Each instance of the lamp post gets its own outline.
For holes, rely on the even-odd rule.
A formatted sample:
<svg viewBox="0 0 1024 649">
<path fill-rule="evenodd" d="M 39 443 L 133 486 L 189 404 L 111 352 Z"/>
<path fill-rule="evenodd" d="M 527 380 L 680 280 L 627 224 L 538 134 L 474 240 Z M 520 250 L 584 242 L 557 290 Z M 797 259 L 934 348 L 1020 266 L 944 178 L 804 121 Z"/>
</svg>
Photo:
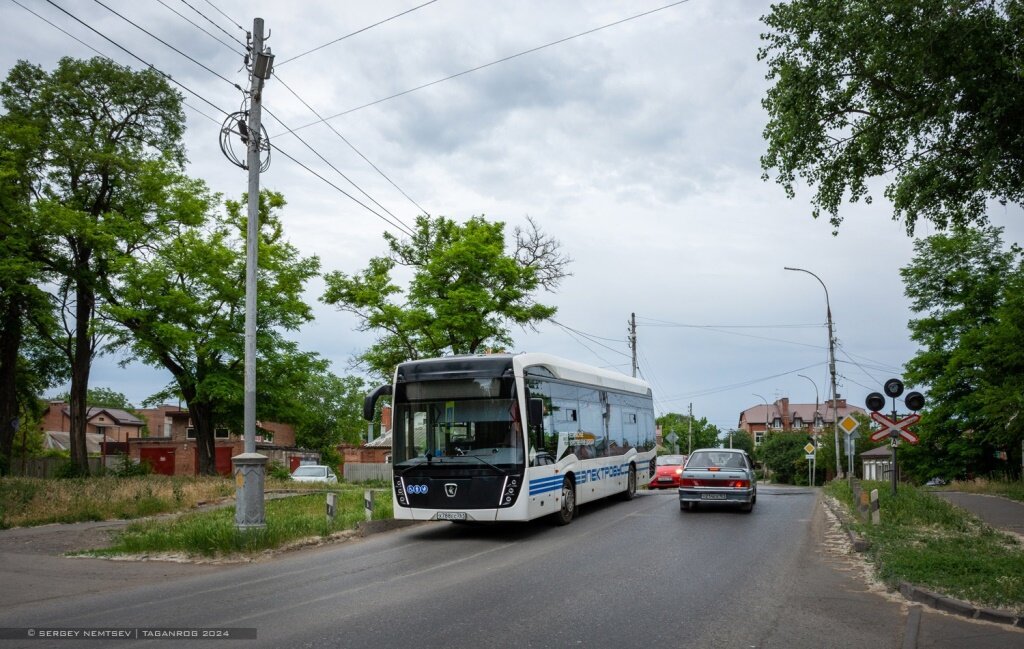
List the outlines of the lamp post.
<svg viewBox="0 0 1024 649">
<path fill-rule="evenodd" d="M 816 397 L 814 414 L 812 419 L 811 430 L 812 437 L 817 441 L 817 436 L 815 432 L 815 429 L 817 422 L 819 403 L 819 393 L 815 382 L 809 377 L 799 373 L 798 376 L 806 379 L 811 382 L 814 387 Z M 812 488 L 815 482 L 814 475 L 816 471 L 816 453 L 812 462 L 812 477 L 810 481 Z"/>
<path fill-rule="evenodd" d="M 767 399 L 763 396 L 755 393 L 751 393 L 755 396 L 763 400 L 765 405 L 765 436 L 767 435 L 768 425 L 768 411 L 769 407 Z M 766 464 L 764 467 L 764 478 L 767 485 L 767 480 L 768 468 Z M 756 436 L 755 441 L 756 443 Z"/>
<path fill-rule="evenodd" d="M 831 388 L 833 408 L 835 453 L 836 457 L 836 478 L 843 478 L 842 465 L 840 459 L 838 424 L 838 397 L 836 387 L 836 377 L 833 328 L 829 296 L 827 288 L 823 281 L 814 273 L 805 269 L 792 267 L 784 267 L 785 270 L 803 272 L 812 276 L 821 284 L 825 292 L 827 312 L 827 322 L 829 345 L 829 367 L 831 379 Z"/>
</svg>

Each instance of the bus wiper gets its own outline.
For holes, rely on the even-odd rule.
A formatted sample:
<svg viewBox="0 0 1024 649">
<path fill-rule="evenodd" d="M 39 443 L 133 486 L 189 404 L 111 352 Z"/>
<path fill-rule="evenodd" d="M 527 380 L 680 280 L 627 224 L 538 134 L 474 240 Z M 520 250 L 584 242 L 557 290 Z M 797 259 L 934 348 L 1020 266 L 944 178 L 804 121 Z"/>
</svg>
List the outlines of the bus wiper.
<svg viewBox="0 0 1024 649">
<path fill-rule="evenodd" d="M 480 461 L 499 472 L 502 475 L 508 476 L 509 472 L 498 467 L 490 462 L 489 462 L 479 455 L 472 454 L 468 457 L 472 457 Z M 497 449 L 491 449 L 491 453 L 497 453 Z"/>
</svg>

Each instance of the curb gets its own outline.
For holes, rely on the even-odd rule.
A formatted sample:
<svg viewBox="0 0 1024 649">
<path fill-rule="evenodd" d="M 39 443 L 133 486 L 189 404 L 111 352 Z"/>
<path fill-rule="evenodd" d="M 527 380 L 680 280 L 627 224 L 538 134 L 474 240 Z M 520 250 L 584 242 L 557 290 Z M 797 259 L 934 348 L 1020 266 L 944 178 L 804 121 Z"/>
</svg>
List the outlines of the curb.
<svg viewBox="0 0 1024 649">
<path fill-rule="evenodd" d="M 379 520 L 365 521 L 357 523 L 355 530 L 355 535 L 361 537 L 393 530 L 418 524 L 422 521 L 406 520 L 383 519 Z"/>
<path fill-rule="evenodd" d="M 1008 625 L 1024 629 L 1024 617 L 1010 612 L 978 607 L 972 604 L 933 592 L 901 580 L 898 590 L 904 598 L 947 613 L 976 620 Z M 821 500 L 837 518 L 848 535 L 856 552 L 864 552 L 872 545 L 853 531 L 850 525 L 850 519 L 844 507 L 837 511 L 826 498 Z"/>
</svg>

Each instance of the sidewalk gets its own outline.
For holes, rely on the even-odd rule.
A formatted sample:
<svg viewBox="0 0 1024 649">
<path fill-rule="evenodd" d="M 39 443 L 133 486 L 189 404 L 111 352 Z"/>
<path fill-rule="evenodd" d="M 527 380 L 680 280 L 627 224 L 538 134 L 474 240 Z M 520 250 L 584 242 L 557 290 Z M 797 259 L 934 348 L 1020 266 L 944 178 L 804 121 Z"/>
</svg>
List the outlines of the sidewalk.
<svg viewBox="0 0 1024 649">
<path fill-rule="evenodd" d="M 1013 533 L 1024 539 L 1024 503 L 1018 502 L 999 496 L 988 495 L 951 491 L 933 491 L 935 495 L 946 500 L 952 504 L 968 511 L 979 518 L 992 527 Z"/>
</svg>

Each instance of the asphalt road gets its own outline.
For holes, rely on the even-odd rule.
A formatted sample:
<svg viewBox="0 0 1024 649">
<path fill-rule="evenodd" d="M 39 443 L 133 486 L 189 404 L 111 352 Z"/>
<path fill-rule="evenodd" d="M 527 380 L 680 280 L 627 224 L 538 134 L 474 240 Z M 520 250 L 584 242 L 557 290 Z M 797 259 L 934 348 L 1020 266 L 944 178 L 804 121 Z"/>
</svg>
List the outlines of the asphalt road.
<svg viewBox="0 0 1024 649">
<path fill-rule="evenodd" d="M 908 606 L 896 597 L 872 591 L 860 575 L 857 562 L 842 553 L 843 535 L 831 527 L 812 489 L 762 488 L 753 514 L 724 510 L 681 513 L 674 492 L 642 493 L 631 502 L 610 502 L 586 506 L 568 528 L 544 522 L 475 528 L 445 523 L 418 525 L 337 546 L 295 552 L 270 561 L 157 580 L 152 584 L 3 608 L 0 628 L 256 628 L 256 641 L 151 640 L 147 641 L 0 640 L 0 647 L 132 646 L 445 648 L 452 647 L 866 647 L 902 647 L 908 636 Z M 918 646 L 1024 646 L 1024 633 L 925 614 L 914 628 Z M 967 644 L 947 644 L 958 632 Z M 115 575 L 122 564 L 111 561 L 109 568 Z"/>
</svg>

